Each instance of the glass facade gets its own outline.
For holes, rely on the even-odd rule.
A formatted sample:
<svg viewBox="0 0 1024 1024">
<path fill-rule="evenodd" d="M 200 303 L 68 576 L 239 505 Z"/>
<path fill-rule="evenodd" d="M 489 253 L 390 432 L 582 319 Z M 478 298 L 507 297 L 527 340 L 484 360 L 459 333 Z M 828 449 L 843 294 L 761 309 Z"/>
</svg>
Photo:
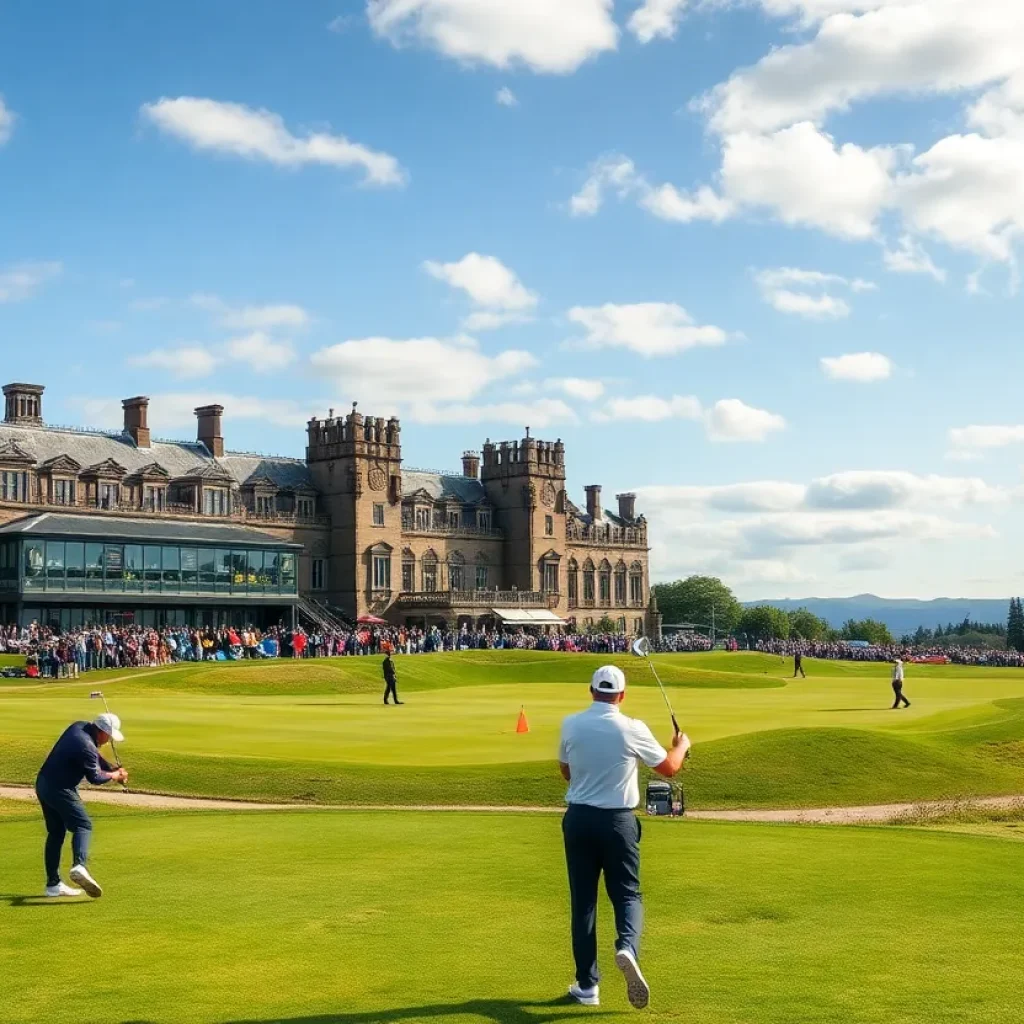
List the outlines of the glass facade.
<svg viewBox="0 0 1024 1024">
<path fill-rule="evenodd" d="M 296 552 L 273 549 L 232 549 L 183 544 L 140 544 L 25 538 L 0 542 L 0 590 L 21 590 L 25 592 L 50 592 L 157 593 L 173 595 L 234 595 L 239 596 L 292 595 L 297 593 Z"/>
</svg>

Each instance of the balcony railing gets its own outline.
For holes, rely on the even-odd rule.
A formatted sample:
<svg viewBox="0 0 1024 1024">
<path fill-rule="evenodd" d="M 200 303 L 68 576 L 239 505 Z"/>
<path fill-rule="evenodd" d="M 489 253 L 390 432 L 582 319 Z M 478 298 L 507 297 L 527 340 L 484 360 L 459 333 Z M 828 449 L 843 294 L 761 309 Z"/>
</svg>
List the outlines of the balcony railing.
<svg viewBox="0 0 1024 1024">
<path fill-rule="evenodd" d="M 613 602 L 607 600 L 581 599 L 569 597 L 567 606 L 571 609 L 606 609 L 610 610 L 617 609 L 629 609 L 644 610 L 647 606 L 646 602 L 633 600 L 627 602 L 620 600 Z"/>
<path fill-rule="evenodd" d="M 500 539 L 504 536 L 501 530 L 489 527 L 470 525 L 457 525 L 445 523 L 431 524 L 416 524 L 414 520 L 403 518 L 401 528 L 404 533 L 434 536 L 454 536 L 483 537 L 495 539 Z"/>
<path fill-rule="evenodd" d="M 631 528 L 619 528 L 606 525 L 589 526 L 585 527 L 572 524 L 566 526 L 566 538 L 569 543 L 585 545 L 639 548 L 647 549 L 647 535 L 646 530 Z"/>
<path fill-rule="evenodd" d="M 524 591 L 465 590 L 459 591 L 413 592 L 400 594 L 395 603 L 402 607 L 452 608 L 457 606 L 490 607 L 550 607 L 552 597 L 557 605 L 558 595 L 548 595 L 538 591 Z"/>
</svg>

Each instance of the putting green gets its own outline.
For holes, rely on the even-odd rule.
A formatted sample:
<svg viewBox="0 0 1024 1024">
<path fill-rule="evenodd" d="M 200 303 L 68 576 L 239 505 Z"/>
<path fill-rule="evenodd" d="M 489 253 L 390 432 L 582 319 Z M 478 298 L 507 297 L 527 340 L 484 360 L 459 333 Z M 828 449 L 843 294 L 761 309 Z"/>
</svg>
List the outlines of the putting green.
<svg viewBox="0 0 1024 1024">
<path fill-rule="evenodd" d="M 361 1024 L 435 1021 L 439 1024 L 544 1024 L 597 1017 L 612 1024 L 635 1019 L 611 961 L 610 908 L 602 901 L 599 926 L 605 975 L 600 1012 L 550 1004 L 571 978 L 558 818 L 535 816 L 295 812 L 98 814 L 92 869 L 108 889 L 102 900 L 55 904 L 38 898 L 42 830 L 33 810 L 23 807 L 0 816 L 5 877 L 0 902 L 0 1016 L 6 1024 Z M 1021 845 L 993 839 L 897 829 L 830 829 L 644 821 L 644 879 L 648 916 L 643 962 L 654 992 L 648 1019 L 696 1024 L 791 1024 L 795 1021 L 864 1024 L 961 1021 L 1017 1024 L 1024 948 L 1019 940 L 1019 908 L 1024 895 Z"/>
<path fill-rule="evenodd" d="M 205 665 L 91 674 L 79 682 L 0 687 L 0 781 L 30 782 L 51 741 L 67 722 L 95 712 L 87 693 L 100 685 L 125 724 L 124 757 L 139 788 L 175 793 L 268 799 L 367 803 L 557 803 L 562 788 L 553 764 L 562 717 L 587 704 L 586 681 L 602 657 L 518 652 L 470 652 L 399 659 L 400 688 L 407 705 L 386 708 L 380 703 L 379 658 Z M 809 679 L 788 680 L 782 658 L 718 653 L 657 658 L 679 718 L 696 745 L 687 787 L 692 803 L 709 806 L 859 803 L 1024 792 L 1024 671 L 912 666 L 907 674 L 911 709 L 891 712 L 887 665 L 809 662 Z M 667 713 L 643 662 L 618 658 L 631 675 L 626 712 L 645 719 L 667 741 Z M 520 706 L 525 706 L 531 732 L 515 733 Z"/>
</svg>

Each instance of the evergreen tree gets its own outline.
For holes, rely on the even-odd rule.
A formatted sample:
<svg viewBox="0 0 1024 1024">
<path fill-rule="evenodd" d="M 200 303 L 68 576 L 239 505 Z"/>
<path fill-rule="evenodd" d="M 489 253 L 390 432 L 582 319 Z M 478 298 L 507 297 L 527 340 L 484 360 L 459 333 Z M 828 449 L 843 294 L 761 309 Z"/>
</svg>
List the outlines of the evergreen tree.
<svg viewBox="0 0 1024 1024">
<path fill-rule="evenodd" d="M 1008 649 L 1019 651 L 1024 651 L 1024 606 L 1019 598 L 1011 598 L 1006 631 Z"/>
</svg>

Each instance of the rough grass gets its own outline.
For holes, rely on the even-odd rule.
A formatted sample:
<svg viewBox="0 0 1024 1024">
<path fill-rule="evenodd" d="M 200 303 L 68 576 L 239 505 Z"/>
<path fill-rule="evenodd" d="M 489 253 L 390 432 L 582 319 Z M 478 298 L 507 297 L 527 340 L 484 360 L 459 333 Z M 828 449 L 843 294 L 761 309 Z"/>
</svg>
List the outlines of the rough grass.
<svg viewBox="0 0 1024 1024">
<path fill-rule="evenodd" d="M 6 1024 L 419 1024 L 536 1024 L 597 1018 L 612 1024 L 635 1019 L 611 960 L 610 912 L 601 902 L 602 1008 L 595 1012 L 553 1003 L 570 979 L 564 872 L 557 817 L 297 812 L 115 815 L 98 809 L 93 871 L 108 888 L 103 900 L 55 905 L 38 899 L 41 833 L 38 821 L 0 819 L 5 876 L 0 901 L 0 1016 Z M 647 1020 L 699 1024 L 877 1024 L 1016 1023 L 1024 949 L 1019 940 L 1019 909 L 1024 893 L 1019 851 L 1013 844 L 906 829 L 830 829 L 645 821 L 643 847 L 647 923 L 643 961 L 654 992 Z"/>
</svg>

